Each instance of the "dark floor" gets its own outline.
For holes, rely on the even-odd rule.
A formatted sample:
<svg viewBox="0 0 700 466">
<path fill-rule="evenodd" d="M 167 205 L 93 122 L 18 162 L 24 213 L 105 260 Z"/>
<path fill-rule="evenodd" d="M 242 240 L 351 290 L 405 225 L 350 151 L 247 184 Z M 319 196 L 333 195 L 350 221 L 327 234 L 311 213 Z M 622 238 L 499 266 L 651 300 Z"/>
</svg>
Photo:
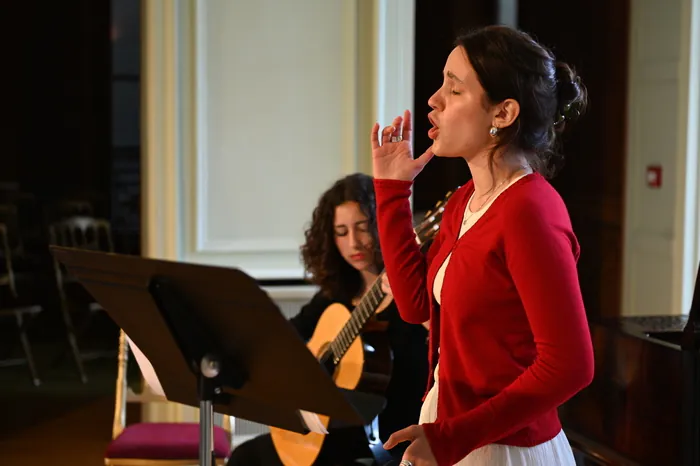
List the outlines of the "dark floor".
<svg viewBox="0 0 700 466">
<path fill-rule="evenodd" d="M 85 363 L 88 379 L 87 385 L 81 382 L 72 360 L 68 357 L 56 364 L 55 357 L 64 346 L 59 342 L 34 345 L 35 353 L 42 383 L 39 387 L 32 386 L 27 366 L 0 367 L 0 465 L 23 466 L 45 465 L 60 466 L 90 466 L 103 464 L 103 454 L 111 436 L 117 363 L 116 358 L 104 358 Z"/>
</svg>

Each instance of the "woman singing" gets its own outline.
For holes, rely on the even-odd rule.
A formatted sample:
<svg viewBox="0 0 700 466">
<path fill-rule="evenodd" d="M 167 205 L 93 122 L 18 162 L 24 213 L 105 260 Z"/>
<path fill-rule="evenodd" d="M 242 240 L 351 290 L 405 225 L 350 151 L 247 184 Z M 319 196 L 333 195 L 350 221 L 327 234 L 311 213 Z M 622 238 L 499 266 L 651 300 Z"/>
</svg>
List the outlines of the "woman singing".
<svg viewBox="0 0 700 466">
<path fill-rule="evenodd" d="M 570 67 L 556 60 L 552 53 L 526 34 L 505 26 L 491 26 L 459 37 L 446 62 L 442 86 L 429 98 L 432 146 L 415 160 L 410 145 L 411 123 L 408 111 L 380 132 L 378 123 L 371 132 L 379 233 L 389 281 L 402 319 L 416 324 L 430 319 L 429 356 L 432 372 L 418 424 L 394 433 L 384 448 L 407 443 L 402 466 L 519 466 L 575 465 L 573 455 L 556 413 L 559 406 L 591 382 L 593 375 L 593 351 L 576 268 L 580 250 L 564 202 L 548 182 L 559 132 L 586 108 L 586 89 Z M 433 156 L 464 158 L 473 178 L 449 199 L 439 234 L 425 257 L 420 253 L 413 238 L 409 198 L 412 181 Z"/>
<path fill-rule="evenodd" d="M 301 253 L 306 270 L 320 290 L 291 321 L 304 340 L 310 339 L 324 310 L 333 303 L 340 303 L 352 310 L 378 277 L 383 268 L 376 223 L 374 187 L 372 177 L 362 174 L 353 174 L 340 179 L 322 195 L 313 213 L 310 227 L 306 231 Z M 409 426 L 414 423 L 420 412 L 422 395 L 428 376 L 426 349 L 427 330 L 420 324 L 410 324 L 401 319 L 393 301 L 389 298 L 378 310 L 377 320 L 388 323 L 386 330 L 393 356 L 392 377 L 386 392 L 387 403 L 379 418 L 379 433 L 382 441 L 386 441 L 391 433 Z M 357 458 L 372 458 L 364 428 L 344 428 L 330 431 L 315 465 L 320 466 L 354 465 Z M 264 435 L 242 444 L 233 451 L 227 466 L 282 465 L 270 436 Z M 399 461 L 402 456 L 403 450 L 391 453 Z"/>
</svg>

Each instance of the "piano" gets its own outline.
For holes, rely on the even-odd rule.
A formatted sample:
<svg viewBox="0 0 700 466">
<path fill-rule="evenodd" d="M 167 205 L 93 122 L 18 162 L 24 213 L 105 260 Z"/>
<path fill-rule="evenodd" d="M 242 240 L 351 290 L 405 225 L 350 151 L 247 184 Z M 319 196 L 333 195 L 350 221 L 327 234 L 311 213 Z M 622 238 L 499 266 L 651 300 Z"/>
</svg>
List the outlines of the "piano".
<svg viewBox="0 0 700 466">
<path fill-rule="evenodd" d="M 595 374 L 593 383 L 560 408 L 562 423 L 575 453 L 578 465 L 700 466 L 700 272 L 696 278 L 692 303 L 688 315 L 664 316 L 622 317 L 590 323 L 595 355 Z"/>
</svg>

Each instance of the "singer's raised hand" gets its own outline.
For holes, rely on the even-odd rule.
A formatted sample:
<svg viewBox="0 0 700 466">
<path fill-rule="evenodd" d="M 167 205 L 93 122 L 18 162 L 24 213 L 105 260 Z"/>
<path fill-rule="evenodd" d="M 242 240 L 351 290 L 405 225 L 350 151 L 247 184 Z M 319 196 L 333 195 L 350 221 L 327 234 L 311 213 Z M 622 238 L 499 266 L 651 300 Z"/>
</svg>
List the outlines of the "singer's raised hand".
<svg viewBox="0 0 700 466">
<path fill-rule="evenodd" d="M 376 122 L 372 129 L 371 136 L 373 167 L 373 176 L 378 179 L 390 179 L 412 181 L 422 170 L 434 154 L 430 149 L 414 160 L 411 144 L 411 137 L 412 125 L 410 111 L 406 110 L 403 116 L 396 117 L 391 125 L 384 128 L 380 133 L 380 124 Z"/>
</svg>

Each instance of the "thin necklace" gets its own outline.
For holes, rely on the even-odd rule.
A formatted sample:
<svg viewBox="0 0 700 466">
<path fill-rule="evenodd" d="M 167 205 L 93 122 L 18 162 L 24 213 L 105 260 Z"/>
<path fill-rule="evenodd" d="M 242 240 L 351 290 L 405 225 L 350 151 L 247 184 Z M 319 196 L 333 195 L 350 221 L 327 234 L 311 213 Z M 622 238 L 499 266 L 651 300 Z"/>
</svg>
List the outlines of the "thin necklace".
<svg viewBox="0 0 700 466">
<path fill-rule="evenodd" d="M 482 210 L 488 203 L 491 198 L 497 193 L 499 188 L 508 181 L 512 177 L 507 177 L 493 189 L 491 193 L 477 210 L 472 212 L 470 208 L 471 203 L 474 197 L 474 192 L 468 202 L 465 215 L 463 220 L 462 225 L 466 225 L 469 219 L 475 214 Z"/>
</svg>

